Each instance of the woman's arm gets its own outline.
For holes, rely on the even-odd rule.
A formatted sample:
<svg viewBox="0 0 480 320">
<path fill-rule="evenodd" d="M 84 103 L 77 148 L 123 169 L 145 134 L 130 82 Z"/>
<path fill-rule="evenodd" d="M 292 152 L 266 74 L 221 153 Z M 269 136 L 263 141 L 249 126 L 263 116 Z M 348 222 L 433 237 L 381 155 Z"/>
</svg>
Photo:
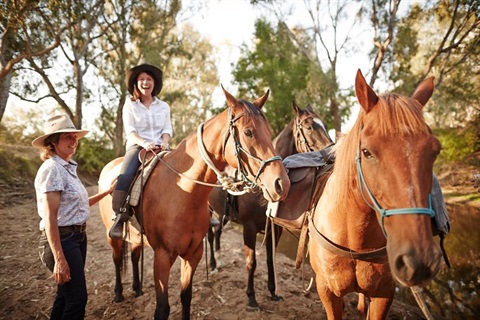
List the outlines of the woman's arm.
<svg viewBox="0 0 480 320">
<path fill-rule="evenodd" d="M 70 271 L 68 263 L 65 258 L 61 244 L 58 223 L 58 212 L 60 204 L 60 199 L 61 191 L 56 191 L 54 192 L 49 192 L 43 193 L 44 200 L 43 198 L 45 217 L 44 216 L 45 224 L 45 231 L 47 239 L 53 254 L 55 263 L 53 273 L 55 281 L 59 284 L 63 284 L 70 281 Z"/>
<path fill-rule="evenodd" d="M 115 188 L 117 181 L 117 179 L 114 179 L 111 184 L 109 189 L 101 193 L 98 193 L 90 197 L 89 198 L 89 206 L 93 206 L 94 205 L 102 199 L 109 194 L 111 194 Z"/>
</svg>

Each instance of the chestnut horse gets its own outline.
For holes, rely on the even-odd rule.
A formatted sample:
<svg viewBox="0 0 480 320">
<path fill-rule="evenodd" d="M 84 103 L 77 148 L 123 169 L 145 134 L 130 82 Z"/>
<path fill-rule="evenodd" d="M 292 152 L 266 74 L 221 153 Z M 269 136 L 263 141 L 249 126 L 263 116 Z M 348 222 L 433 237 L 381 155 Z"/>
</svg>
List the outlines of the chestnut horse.
<svg viewBox="0 0 480 320">
<path fill-rule="evenodd" d="M 248 299 L 248 308 L 253 310 L 259 307 L 255 297 L 254 282 L 254 275 L 256 268 L 256 249 L 257 234 L 266 228 L 266 212 L 267 203 L 261 194 L 249 193 L 239 196 L 228 195 L 226 191 L 219 189 L 215 189 L 210 193 L 209 202 L 211 211 L 216 213 L 222 223 L 218 226 L 209 229 L 208 236 L 211 251 L 210 266 L 212 270 L 216 269 L 217 265 L 213 248 L 213 243 L 215 238 L 215 250 L 220 251 L 220 236 L 225 218 L 243 225 L 243 232 L 244 246 L 248 279 L 246 292 Z M 333 143 L 323 122 L 309 105 L 303 110 L 293 103 L 293 108 L 295 116 L 279 134 L 274 140 L 273 144 L 279 155 L 283 158 L 296 153 L 316 151 L 325 148 Z M 274 246 L 268 229 L 265 235 L 267 253 L 268 287 L 271 295 L 270 299 L 276 301 L 281 299 L 276 293 L 273 253 Z M 283 231 L 281 227 L 275 226 L 276 245 Z M 225 214 L 226 209 L 230 212 Z M 225 208 L 228 204 L 229 209 Z"/>
<path fill-rule="evenodd" d="M 170 312 L 168 296 L 170 270 L 177 258 L 181 257 L 181 289 L 182 319 L 190 319 L 193 276 L 203 253 L 203 240 L 209 227 L 210 219 L 207 202 L 208 197 L 223 169 L 228 165 L 239 169 L 246 182 L 261 187 L 264 198 L 274 201 L 281 201 L 288 194 L 290 183 L 284 167 L 271 142 L 271 130 L 261 109 L 268 97 L 269 91 L 252 103 L 235 98 L 224 89 L 228 109 L 200 125 L 196 133 L 192 133 L 179 144 L 177 148 L 164 156 L 153 170 L 144 188 L 142 207 L 134 209 L 137 220 L 143 222 L 146 237 L 154 252 L 154 276 L 156 295 L 155 319 L 168 319 Z M 103 176 L 110 176 L 108 172 L 103 171 L 100 178 L 101 184 L 100 189 L 104 188 Z M 102 215 L 111 215 L 111 201 L 105 200 L 110 206 Z M 119 163 L 113 168 L 107 166 L 110 171 L 118 170 Z M 109 239 L 111 243 L 115 240 Z"/>
<path fill-rule="evenodd" d="M 362 108 L 352 130 L 337 144 L 335 165 L 309 222 L 309 249 L 310 261 L 316 276 L 317 291 L 325 308 L 328 319 L 342 319 L 343 296 L 351 292 L 357 292 L 369 298 L 368 319 L 385 319 L 394 297 L 395 289 L 395 278 L 400 284 L 410 287 L 424 284 L 431 280 L 439 270 L 442 254 L 439 246 L 434 240 L 431 228 L 431 218 L 434 214 L 430 204 L 433 164 L 442 147 L 423 119 L 422 108 L 432 95 L 434 87 L 433 77 L 424 80 L 417 88 L 411 98 L 395 93 L 377 95 L 367 83 L 359 69 L 356 78 L 355 87 L 358 101 Z"/>
</svg>

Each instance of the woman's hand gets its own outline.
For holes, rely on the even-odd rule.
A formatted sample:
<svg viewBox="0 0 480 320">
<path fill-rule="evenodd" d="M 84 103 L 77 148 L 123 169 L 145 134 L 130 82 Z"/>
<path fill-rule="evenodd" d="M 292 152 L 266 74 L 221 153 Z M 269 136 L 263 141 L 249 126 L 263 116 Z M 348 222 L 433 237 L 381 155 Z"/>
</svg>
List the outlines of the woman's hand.
<svg viewBox="0 0 480 320">
<path fill-rule="evenodd" d="M 155 148 L 155 144 L 146 140 L 143 140 L 141 144 L 139 145 L 143 148 L 147 150 L 153 149 Z"/>
<path fill-rule="evenodd" d="M 70 271 L 69 266 L 65 258 L 61 257 L 56 261 L 55 262 L 53 273 L 54 280 L 60 285 L 62 285 L 70 281 L 71 279 Z"/>
</svg>

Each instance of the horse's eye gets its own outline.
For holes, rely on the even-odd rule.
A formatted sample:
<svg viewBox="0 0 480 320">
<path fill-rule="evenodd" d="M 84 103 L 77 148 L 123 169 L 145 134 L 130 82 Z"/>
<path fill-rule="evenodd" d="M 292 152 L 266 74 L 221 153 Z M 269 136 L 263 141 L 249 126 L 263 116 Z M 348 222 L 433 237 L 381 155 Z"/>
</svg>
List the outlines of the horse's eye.
<svg viewBox="0 0 480 320">
<path fill-rule="evenodd" d="M 253 131 L 250 129 L 246 129 L 244 132 L 244 134 L 248 137 L 253 137 Z"/>
<path fill-rule="evenodd" d="M 364 157 L 368 159 L 374 158 L 373 157 L 373 156 L 370 152 L 370 151 L 364 148 L 363 147 L 362 152 Z"/>
</svg>

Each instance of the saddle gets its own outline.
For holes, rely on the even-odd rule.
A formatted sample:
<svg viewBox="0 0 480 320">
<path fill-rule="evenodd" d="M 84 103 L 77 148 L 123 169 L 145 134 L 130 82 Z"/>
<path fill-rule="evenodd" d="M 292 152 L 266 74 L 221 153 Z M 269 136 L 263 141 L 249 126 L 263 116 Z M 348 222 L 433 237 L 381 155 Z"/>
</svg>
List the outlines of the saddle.
<svg viewBox="0 0 480 320">
<path fill-rule="evenodd" d="M 139 154 L 139 159 L 142 164 L 139 169 L 130 189 L 130 193 L 129 206 L 134 207 L 138 205 L 140 197 L 141 192 L 154 168 L 155 168 L 161 158 L 170 151 L 166 151 L 160 152 L 162 150 L 159 148 L 152 149 L 155 153 L 148 150 L 142 149 Z"/>
<path fill-rule="evenodd" d="M 334 157 L 330 147 L 320 151 L 296 154 L 288 157 L 284 160 L 284 165 L 288 171 L 288 175 L 290 179 L 290 189 L 288 197 L 283 201 L 275 203 L 269 203 L 266 214 L 274 223 L 288 229 L 301 229 L 306 222 L 306 212 L 313 212 L 314 207 L 323 191 L 326 181 L 332 170 L 334 161 Z"/>
</svg>

